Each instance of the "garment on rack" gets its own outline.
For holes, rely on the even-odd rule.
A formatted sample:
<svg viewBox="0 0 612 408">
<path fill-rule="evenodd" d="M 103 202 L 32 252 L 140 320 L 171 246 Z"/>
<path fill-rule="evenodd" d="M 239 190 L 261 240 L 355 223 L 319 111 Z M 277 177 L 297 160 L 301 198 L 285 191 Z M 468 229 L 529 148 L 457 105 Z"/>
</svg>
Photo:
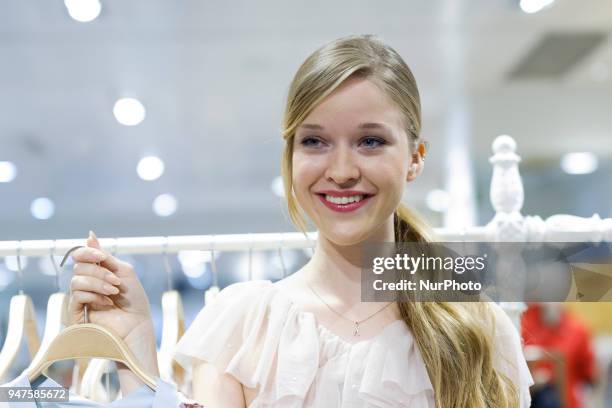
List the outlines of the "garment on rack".
<svg viewBox="0 0 612 408">
<path fill-rule="evenodd" d="M 183 404 L 181 396 L 173 385 L 166 382 L 160 378 L 156 378 L 156 391 L 152 391 L 146 384 L 122 398 L 106 404 L 93 401 L 82 397 L 76 394 L 70 393 L 68 401 L 46 402 L 39 401 L 33 402 L 0 402 L 0 408 L 101 408 L 105 407 L 118 408 L 141 408 L 197 407 L 198 405 Z M 27 389 L 36 390 L 42 387 L 51 387 L 56 388 L 62 386 L 49 377 L 41 376 L 31 383 L 24 372 L 19 377 L 5 384 L 0 385 L 0 387 L 26 387 Z"/>
<path fill-rule="evenodd" d="M 276 284 L 266 280 L 236 283 L 223 289 L 215 302 L 203 308 L 176 346 L 174 357 L 190 374 L 194 359 L 213 363 L 221 372 L 230 374 L 246 387 L 260 389 L 248 408 L 293 408 L 304 407 L 327 408 L 390 407 L 431 408 L 435 407 L 433 389 L 421 355 L 409 329 L 402 319 L 387 325 L 375 338 L 353 343 L 349 343 L 316 322 L 314 314 L 302 311 Z M 529 387 L 533 382 L 524 358 L 517 330 L 503 310 L 497 304 L 491 304 L 496 313 L 495 363 L 497 368 L 514 380 L 520 390 L 521 408 L 530 407 Z"/>
</svg>

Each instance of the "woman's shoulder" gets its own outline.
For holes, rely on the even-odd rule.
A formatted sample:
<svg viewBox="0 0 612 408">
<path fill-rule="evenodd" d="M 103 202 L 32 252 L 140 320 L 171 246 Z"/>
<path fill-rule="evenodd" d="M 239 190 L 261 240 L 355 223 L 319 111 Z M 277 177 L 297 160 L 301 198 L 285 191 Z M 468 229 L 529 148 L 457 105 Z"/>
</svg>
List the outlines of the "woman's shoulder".
<svg viewBox="0 0 612 408">
<path fill-rule="evenodd" d="M 240 296 L 244 302 L 245 297 L 251 298 L 255 298 L 274 289 L 274 284 L 269 280 L 253 280 L 251 281 L 242 281 L 233 283 L 221 289 L 217 295 L 212 298 L 211 304 L 223 301 L 227 302 L 235 299 Z"/>
</svg>

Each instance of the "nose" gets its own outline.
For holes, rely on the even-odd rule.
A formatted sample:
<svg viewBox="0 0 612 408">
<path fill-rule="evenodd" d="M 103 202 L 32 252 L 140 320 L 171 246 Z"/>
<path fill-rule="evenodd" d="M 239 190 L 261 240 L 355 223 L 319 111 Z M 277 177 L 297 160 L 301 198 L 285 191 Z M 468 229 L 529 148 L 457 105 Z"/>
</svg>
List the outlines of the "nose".
<svg viewBox="0 0 612 408">
<path fill-rule="evenodd" d="M 360 173 L 357 159 L 354 157 L 354 153 L 351 148 L 343 145 L 338 145 L 329 156 L 329 161 L 325 175 L 326 179 L 334 182 L 339 185 L 342 185 L 352 181 L 356 181 L 360 178 Z"/>
</svg>

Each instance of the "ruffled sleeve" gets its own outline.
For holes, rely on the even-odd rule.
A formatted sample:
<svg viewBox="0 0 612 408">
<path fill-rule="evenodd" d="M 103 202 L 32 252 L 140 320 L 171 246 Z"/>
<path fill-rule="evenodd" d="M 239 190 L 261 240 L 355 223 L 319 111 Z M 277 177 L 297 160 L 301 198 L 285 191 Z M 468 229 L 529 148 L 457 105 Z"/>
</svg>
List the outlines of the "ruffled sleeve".
<svg viewBox="0 0 612 408">
<path fill-rule="evenodd" d="M 203 361 L 214 364 L 220 372 L 231 374 L 247 387 L 255 387 L 257 376 L 269 369 L 269 365 L 258 365 L 258 361 L 251 357 L 261 352 L 262 340 L 265 336 L 264 314 L 269 298 L 271 281 L 251 281 L 235 283 L 221 290 L 212 303 L 203 307 L 175 347 L 173 357 L 186 370 L 188 378 L 191 378 L 194 362 Z M 247 351 L 246 342 L 251 347 Z"/>
<path fill-rule="evenodd" d="M 520 408 L 528 408 L 531 403 L 531 398 L 529 388 L 534 382 L 524 357 L 521 338 L 517 329 L 507 314 L 499 305 L 494 302 L 489 303 L 495 315 L 494 359 L 494 365 L 497 370 L 505 375 L 512 380 L 519 390 L 520 396 L 519 395 Z"/>
</svg>

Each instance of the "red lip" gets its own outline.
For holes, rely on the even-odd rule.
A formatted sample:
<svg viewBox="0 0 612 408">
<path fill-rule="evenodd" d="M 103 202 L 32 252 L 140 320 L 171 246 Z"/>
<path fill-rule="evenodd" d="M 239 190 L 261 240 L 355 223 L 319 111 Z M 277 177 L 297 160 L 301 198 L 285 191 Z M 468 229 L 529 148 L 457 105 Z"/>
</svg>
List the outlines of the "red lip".
<svg viewBox="0 0 612 408">
<path fill-rule="evenodd" d="M 354 211 L 360 208 L 366 204 L 373 195 L 368 195 L 364 198 L 358 202 L 356 202 L 345 204 L 337 204 L 330 202 L 325 199 L 325 194 L 317 194 L 323 204 L 330 209 L 337 212 L 349 212 Z"/>
</svg>

